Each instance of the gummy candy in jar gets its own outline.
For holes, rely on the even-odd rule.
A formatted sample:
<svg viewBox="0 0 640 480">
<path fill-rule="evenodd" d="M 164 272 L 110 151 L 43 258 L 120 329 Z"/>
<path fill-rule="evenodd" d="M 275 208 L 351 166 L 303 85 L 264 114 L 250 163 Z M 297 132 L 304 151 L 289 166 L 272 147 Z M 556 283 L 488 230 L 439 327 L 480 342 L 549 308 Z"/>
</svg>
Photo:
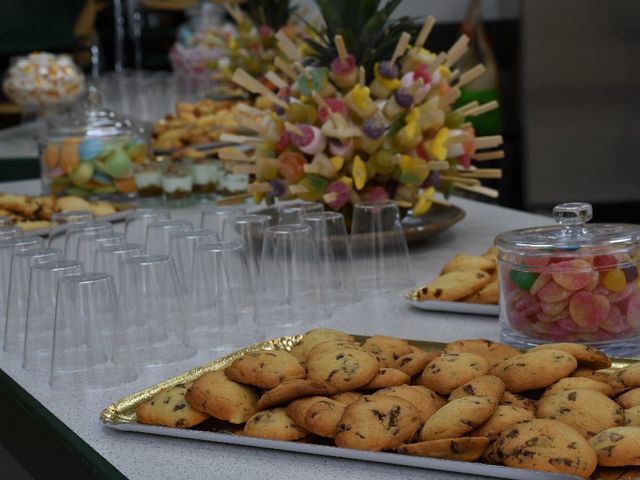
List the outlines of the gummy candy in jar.
<svg viewBox="0 0 640 480">
<path fill-rule="evenodd" d="M 617 356 L 632 356 L 640 351 L 640 282 L 638 275 L 640 260 L 640 226 L 629 224 L 586 224 L 592 217 L 592 206 L 587 203 L 566 203 L 555 206 L 553 212 L 557 225 L 505 232 L 496 237 L 495 244 L 498 250 L 498 268 L 500 287 L 500 326 L 502 340 L 521 348 L 527 348 L 532 345 L 553 342 L 575 342 L 589 344 Z"/>
<path fill-rule="evenodd" d="M 135 166 L 144 162 L 147 158 L 148 150 L 147 139 L 130 121 L 120 118 L 115 113 L 99 108 L 100 99 L 96 90 L 91 87 L 87 99 L 80 112 L 57 118 L 55 123 L 49 125 L 47 132 L 40 142 L 41 174 L 44 193 L 64 193 L 83 196 L 118 195 L 129 196 L 136 192 L 136 187 L 133 176 Z"/>
</svg>

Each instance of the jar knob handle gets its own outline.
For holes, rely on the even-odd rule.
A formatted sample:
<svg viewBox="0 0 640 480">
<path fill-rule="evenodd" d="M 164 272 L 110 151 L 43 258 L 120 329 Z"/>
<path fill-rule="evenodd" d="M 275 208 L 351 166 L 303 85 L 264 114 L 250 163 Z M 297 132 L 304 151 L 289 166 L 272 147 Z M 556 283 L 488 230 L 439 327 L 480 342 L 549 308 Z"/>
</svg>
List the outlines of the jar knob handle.
<svg viewBox="0 0 640 480">
<path fill-rule="evenodd" d="M 558 223 L 565 226 L 571 226 L 582 225 L 592 219 L 593 213 L 591 204 L 584 202 L 571 202 L 569 203 L 565 203 L 554 206 L 553 213 L 554 220 Z"/>
</svg>

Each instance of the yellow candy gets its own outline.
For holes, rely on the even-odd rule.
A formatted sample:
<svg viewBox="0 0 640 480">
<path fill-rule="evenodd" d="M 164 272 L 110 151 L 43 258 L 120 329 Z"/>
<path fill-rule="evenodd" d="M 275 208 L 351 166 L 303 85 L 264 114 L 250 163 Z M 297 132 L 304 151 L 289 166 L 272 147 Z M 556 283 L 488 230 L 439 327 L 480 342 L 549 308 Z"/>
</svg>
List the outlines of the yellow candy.
<svg viewBox="0 0 640 480">
<path fill-rule="evenodd" d="M 431 153 L 437 160 L 441 161 L 446 159 L 447 149 L 445 143 L 448 138 L 449 133 L 449 129 L 443 126 L 437 133 L 435 137 L 429 142 L 427 142 L 427 147 Z"/>
<path fill-rule="evenodd" d="M 365 111 L 369 106 L 368 102 L 370 99 L 370 89 L 365 86 L 355 85 L 351 91 L 351 99 L 354 105 L 359 109 Z"/>
<path fill-rule="evenodd" d="M 344 158 L 340 156 L 334 156 L 330 158 L 331 165 L 332 164 L 336 171 L 337 171 L 341 170 L 344 164 Z"/>
<path fill-rule="evenodd" d="M 438 68 L 438 71 L 443 79 L 448 79 L 451 74 L 451 70 L 446 66 L 442 65 Z"/>
<path fill-rule="evenodd" d="M 357 155 L 356 155 L 354 159 L 352 171 L 352 175 L 355 185 L 356 190 L 361 190 L 365 185 L 367 178 L 367 171 L 366 166 L 363 160 Z"/>
<path fill-rule="evenodd" d="M 430 170 L 426 161 L 418 157 L 413 157 L 406 155 L 400 155 L 399 165 L 401 174 L 399 179 L 401 183 L 409 185 L 418 185 L 422 184 L 429 174 Z"/>
<path fill-rule="evenodd" d="M 353 179 L 349 177 L 345 176 L 343 176 L 338 180 L 347 186 L 350 191 L 353 187 Z"/>
<path fill-rule="evenodd" d="M 396 135 L 396 140 L 399 144 L 409 148 L 416 147 L 420 142 L 421 138 L 421 131 L 419 127 L 420 113 L 419 109 L 414 107 L 405 118 L 406 124 Z"/>
<path fill-rule="evenodd" d="M 400 80 L 396 78 L 390 79 L 380 76 L 377 62 L 374 67 L 374 75 L 376 80 L 385 88 L 392 91 L 398 89 L 401 84 Z"/>
<path fill-rule="evenodd" d="M 413 216 L 420 216 L 426 213 L 431 207 L 433 203 L 433 199 L 435 194 L 435 189 L 433 186 L 429 186 L 420 196 L 417 201 L 412 210 Z"/>
<path fill-rule="evenodd" d="M 621 292 L 626 288 L 627 284 L 624 272 L 620 269 L 616 269 L 608 272 L 604 275 L 603 280 L 603 285 L 609 290 L 615 292 Z"/>
</svg>

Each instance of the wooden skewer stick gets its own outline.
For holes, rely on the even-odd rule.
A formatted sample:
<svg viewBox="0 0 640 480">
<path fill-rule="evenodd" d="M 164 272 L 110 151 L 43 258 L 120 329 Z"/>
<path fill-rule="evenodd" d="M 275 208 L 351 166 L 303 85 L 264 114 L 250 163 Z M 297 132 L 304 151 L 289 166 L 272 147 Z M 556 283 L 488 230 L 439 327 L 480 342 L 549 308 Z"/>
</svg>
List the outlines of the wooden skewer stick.
<svg viewBox="0 0 640 480">
<path fill-rule="evenodd" d="M 216 205 L 229 205 L 238 204 L 244 202 L 246 199 L 251 198 L 252 193 L 243 193 L 227 197 L 216 201 Z"/>
<path fill-rule="evenodd" d="M 278 44 L 280 48 L 290 60 L 300 62 L 302 58 L 296 46 L 286 34 L 281 30 L 276 33 L 276 37 L 279 43 Z"/>
<path fill-rule="evenodd" d="M 302 185 L 291 185 L 288 187 L 291 193 L 295 195 L 300 194 L 307 193 L 309 192 L 308 188 Z"/>
<path fill-rule="evenodd" d="M 232 168 L 232 172 L 235 174 L 256 174 L 258 173 L 258 169 L 257 165 L 234 165 Z"/>
<path fill-rule="evenodd" d="M 428 37 L 432 29 L 435 24 L 435 19 L 433 16 L 429 15 L 425 20 L 414 45 L 413 49 L 416 53 L 422 48 Z"/>
<path fill-rule="evenodd" d="M 429 66 L 428 71 L 430 75 L 433 75 L 446 59 L 446 54 L 442 51 L 436 58 Z"/>
<path fill-rule="evenodd" d="M 325 203 L 329 203 L 334 202 L 338 199 L 338 195 L 337 192 L 331 192 L 323 195 L 323 199 Z"/>
<path fill-rule="evenodd" d="M 390 61 L 393 63 L 400 57 L 404 54 L 411 39 L 411 35 L 407 32 L 403 32 L 400 37 L 394 51 Z"/>
<path fill-rule="evenodd" d="M 266 182 L 254 182 L 248 186 L 248 191 L 252 193 L 267 193 L 272 191 L 272 188 L 270 184 Z"/>
<path fill-rule="evenodd" d="M 478 169 L 474 171 L 465 172 L 463 171 L 459 172 L 460 176 L 465 178 L 488 179 L 498 179 L 502 178 L 502 169 L 490 169 Z"/>
<path fill-rule="evenodd" d="M 292 67 L 281 57 L 277 56 L 274 61 L 274 65 L 287 75 L 291 80 L 295 81 L 298 79 L 298 75 Z"/>
<path fill-rule="evenodd" d="M 464 132 L 463 133 L 451 137 L 446 140 L 444 144 L 447 147 L 455 144 L 462 143 L 469 141 L 471 137 L 468 133 Z"/>
<path fill-rule="evenodd" d="M 444 171 L 449 170 L 450 166 L 448 162 L 443 160 L 444 161 L 431 161 L 427 162 L 427 164 L 430 170 L 435 171 Z"/>
<path fill-rule="evenodd" d="M 334 38 L 334 41 L 338 54 L 341 63 L 345 62 L 347 58 L 348 54 L 342 35 L 337 34 Z"/>
<path fill-rule="evenodd" d="M 237 4 L 228 1 L 224 2 L 224 7 L 229 14 L 237 24 L 244 23 L 244 15 L 242 11 Z"/>
<path fill-rule="evenodd" d="M 475 141 L 476 149 L 480 149 L 493 148 L 498 146 L 503 143 L 503 137 L 500 135 L 494 135 L 490 136 L 475 137 Z"/>
<path fill-rule="evenodd" d="M 260 116 L 260 117 L 265 115 L 265 111 L 263 110 L 258 109 L 247 104 L 241 103 L 237 103 L 235 107 L 236 111 L 240 113 L 246 114 L 254 116 Z"/>
<path fill-rule="evenodd" d="M 453 88 L 442 96 L 439 102 L 440 107 L 442 107 L 453 104 L 461 96 L 461 92 L 459 88 Z M 437 89 L 432 89 L 433 93 L 437 91 Z"/>
<path fill-rule="evenodd" d="M 330 107 L 317 91 L 312 91 L 312 97 L 321 108 L 325 108 L 334 128 L 338 128 L 338 124 L 336 118 L 336 113 L 332 111 Z"/>
<path fill-rule="evenodd" d="M 286 130 L 299 136 L 303 136 L 304 134 L 300 128 L 293 124 L 289 122 L 285 122 L 284 124 L 285 130 Z"/>
<path fill-rule="evenodd" d="M 248 73 L 242 69 L 237 69 L 232 76 L 232 81 L 236 83 L 251 92 L 265 96 L 273 103 L 285 109 L 288 109 L 289 105 L 281 99 L 277 97 L 274 93 Z"/>
<path fill-rule="evenodd" d="M 240 116 L 236 118 L 240 125 L 253 131 L 261 134 L 266 131 L 266 127 L 259 122 L 252 118 Z"/>
<path fill-rule="evenodd" d="M 422 78 L 420 78 L 412 84 L 406 91 L 407 93 L 412 95 L 416 93 L 418 90 L 424 86 L 424 82 Z"/>
<path fill-rule="evenodd" d="M 465 115 L 474 116 L 478 116 L 495 109 L 498 108 L 499 104 L 495 99 L 491 101 L 477 107 L 467 111 Z"/>
<path fill-rule="evenodd" d="M 463 130 L 467 128 L 472 127 L 472 126 L 471 122 L 466 122 L 458 126 L 460 127 L 458 128 Z"/>
<path fill-rule="evenodd" d="M 463 34 L 452 46 L 446 54 L 447 58 L 444 66 L 450 67 L 456 63 L 464 54 L 466 52 L 469 41 L 469 37 Z"/>
<path fill-rule="evenodd" d="M 360 66 L 359 69 L 359 76 L 358 74 L 359 80 L 359 84 L 362 88 L 363 87 L 365 86 L 366 74 L 364 67 Z"/>
<path fill-rule="evenodd" d="M 464 185 L 475 186 L 479 186 L 480 185 L 480 181 L 476 179 L 470 178 L 465 178 L 457 176 L 443 175 L 441 175 L 440 178 L 442 180 L 455 182 L 453 183 L 459 183 Z"/>
<path fill-rule="evenodd" d="M 407 201 L 401 200 L 393 200 L 395 204 L 399 207 L 404 208 L 410 208 L 412 207 L 412 203 Z"/>
<path fill-rule="evenodd" d="M 456 86 L 456 87 L 460 88 L 465 85 L 471 82 L 484 73 L 486 69 L 483 64 L 478 64 L 467 71 L 461 74 L 460 78 Z"/>
<path fill-rule="evenodd" d="M 245 153 L 235 148 L 226 147 L 218 150 L 218 156 L 221 160 L 236 161 L 244 161 L 251 160 Z"/>
<path fill-rule="evenodd" d="M 447 80 L 451 83 L 452 82 L 457 78 L 458 78 L 461 72 L 460 69 L 456 69 L 452 71 Z"/>
<path fill-rule="evenodd" d="M 262 143 L 263 139 L 259 137 L 255 137 L 239 135 L 226 133 L 223 133 L 220 137 L 220 141 L 236 143 L 240 144 L 247 143 Z"/>
<path fill-rule="evenodd" d="M 486 161 L 498 159 L 501 159 L 505 157 L 504 151 L 500 150 L 484 152 L 479 153 L 475 153 L 471 158 L 477 161 Z"/>
<path fill-rule="evenodd" d="M 466 116 L 467 115 L 467 111 L 479 106 L 479 102 L 476 100 L 474 100 L 460 107 L 455 110 L 454 111 Z"/>
<path fill-rule="evenodd" d="M 287 87 L 288 85 L 286 82 L 273 71 L 268 71 L 265 75 L 266 78 L 278 88 L 281 89 Z"/>
<path fill-rule="evenodd" d="M 497 190 L 487 187 L 481 185 L 471 186 L 464 185 L 456 183 L 453 184 L 457 187 L 464 190 L 476 193 L 492 198 L 498 198 L 499 194 Z"/>
</svg>

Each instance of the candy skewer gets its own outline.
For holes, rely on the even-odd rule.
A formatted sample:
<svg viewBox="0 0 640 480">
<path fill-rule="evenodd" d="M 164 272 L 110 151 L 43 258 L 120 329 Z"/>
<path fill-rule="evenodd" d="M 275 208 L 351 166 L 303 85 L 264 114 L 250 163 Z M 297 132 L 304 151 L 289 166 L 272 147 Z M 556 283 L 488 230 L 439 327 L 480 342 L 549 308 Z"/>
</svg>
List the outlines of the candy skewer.
<svg viewBox="0 0 640 480">
<path fill-rule="evenodd" d="M 441 108 L 453 104 L 461 96 L 461 92 L 459 88 L 453 88 L 440 98 L 439 104 Z M 436 92 L 436 88 L 431 91 Z M 431 92 L 428 94 L 431 95 Z"/>
<path fill-rule="evenodd" d="M 471 136 L 468 133 L 464 132 L 460 134 L 453 136 L 447 139 L 444 143 L 445 146 L 450 146 L 455 144 L 467 142 L 467 141 L 471 140 Z"/>
<path fill-rule="evenodd" d="M 274 65 L 279 69 L 287 76 L 294 81 L 298 79 L 298 75 L 292 67 L 281 57 L 277 56 L 274 61 Z"/>
<path fill-rule="evenodd" d="M 256 137 L 239 135 L 233 134 L 225 133 L 220 136 L 220 141 L 236 143 L 240 144 L 247 143 L 262 143 L 265 141 L 260 137 Z"/>
<path fill-rule="evenodd" d="M 265 182 L 255 182 L 251 184 L 250 184 L 248 188 L 248 191 L 252 193 L 267 193 L 271 192 L 273 188 L 272 187 L 269 183 Z"/>
<path fill-rule="evenodd" d="M 479 169 L 472 171 L 460 171 L 459 175 L 464 178 L 489 179 L 498 179 L 502 178 L 502 169 L 493 169 L 487 168 L 485 169 Z"/>
<path fill-rule="evenodd" d="M 336 118 L 337 114 L 331 110 L 330 106 L 326 102 L 317 91 L 313 91 L 312 94 L 313 99 L 317 102 L 320 107 L 325 108 L 334 128 L 338 128 L 338 124 Z"/>
<path fill-rule="evenodd" d="M 495 109 L 499 106 L 498 102 L 495 100 L 493 100 L 470 110 L 465 113 L 465 115 L 470 116 L 478 116 Z"/>
<path fill-rule="evenodd" d="M 216 201 L 216 205 L 224 206 L 225 205 L 232 205 L 241 203 L 245 201 L 246 199 L 251 198 L 252 193 L 243 193 L 223 198 Z"/>
<path fill-rule="evenodd" d="M 456 63 L 464 54 L 466 52 L 469 41 L 469 37 L 463 34 L 454 44 L 449 50 L 446 55 L 447 58 L 445 64 L 446 67 L 450 67 Z"/>
<path fill-rule="evenodd" d="M 366 74 L 364 67 L 360 66 L 359 68 L 358 77 L 358 82 L 361 87 L 363 87 L 365 86 Z"/>
<path fill-rule="evenodd" d="M 480 181 L 476 179 L 470 178 L 464 178 L 459 176 L 445 175 L 441 175 L 440 180 L 451 181 L 457 184 L 465 185 L 470 186 L 480 186 Z"/>
<path fill-rule="evenodd" d="M 450 166 L 448 162 L 446 161 L 428 161 L 427 164 L 430 170 L 435 171 L 444 171 L 449 170 Z"/>
<path fill-rule="evenodd" d="M 250 165 L 244 164 L 246 165 L 234 165 L 232 168 L 232 172 L 235 174 L 244 174 L 248 175 L 253 174 L 257 174 L 258 172 L 258 166 L 256 165 Z"/>
<path fill-rule="evenodd" d="M 455 110 L 454 111 L 466 116 L 468 115 L 466 111 L 471 110 L 478 106 L 479 106 L 479 102 L 476 100 L 474 100 L 460 107 Z"/>
<path fill-rule="evenodd" d="M 288 122 L 284 123 L 285 130 L 296 135 L 300 136 L 304 136 L 304 134 L 300 128 L 293 124 Z"/>
<path fill-rule="evenodd" d="M 400 37 L 394 51 L 390 61 L 393 63 L 401 56 L 404 54 L 411 39 L 411 35 L 407 32 L 403 32 Z"/>
<path fill-rule="evenodd" d="M 244 113 L 250 115 L 257 116 L 261 117 L 265 115 L 265 111 L 263 110 L 258 109 L 247 104 L 240 103 L 235 107 L 236 111 L 240 113 Z"/>
<path fill-rule="evenodd" d="M 462 74 L 461 75 L 456 87 L 460 88 L 465 85 L 471 82 L 484 73 L 486 69 L 483 64 L 478 64 Z"/>
<path fill-rule="evenodd" d="M 334 41 L 338 54 L 341 63 L 346 61 L 348 54 L 348 52 L 345 45 L 344 40 L 342 36 L 338 34 L 334 37 Z"/>
<path fill-rule="evenodd" d="M 487 161 L 492 160 L 501 159 L 505 157 L 505 152 L 501 150 L 494 151 L 475 153 L 471 158 L 477 161 Z"/>
<path fill-rule="evenodd" d="M 294 62 L 298 62 L 302 61 L 302 57 L 297 47 L 285 33 L 281 30 L 276 33 L 276 37 L 278 41 L 278 45 L 288 58 Z"/>
<path fill-rule="evenodd" d="M 278 88 L 281 89 L 287 87 L 288 85 L 286 82 L 273 71 L 268 71 L 265 75 L 266 78 Z"/>
<path fill-rule="evenodd" d="M 432 29 L 435 24 L 435 19 L 433 16 L 429 15 L 426 19 L 419 33 L 414 46 L 413 49 L 416 53 L 422 48 L 428 37 Z"/>
<path fill-rule="evenodd" d="M 268 98 L 273 103 L 285 109 L 288 109 L 289 105 L 278 97 L 264 85 L 257 80 L 248 73 L 242 69 L 237 69 L 232 76 L 232 81 L 253 93 L 262 95 Z"/>
<path fill-rule="evenodd" d="M 430 75 L 433 75 L 437 69 L 441 66 L 446 59 L 446 54 L 443 52 L 441 52 L 432 63 L 428 66 L 428 71 Z"/>
<path fill-rule="evenodd" d="M 476 137 L 475 142 L 476 149 L 483 149 L 497 147 L 503 143 L 503 137 L 500 135 L 494 135 L 490 136 Z"/>
<path fill-rule="evenodd" d="M 469 186 L 455 183 L 456 188 L 458 188 L 492 198 L 498 198 L 499 192 L 495 189 L 494 189 L 480 185 Z"/>
</svg>

